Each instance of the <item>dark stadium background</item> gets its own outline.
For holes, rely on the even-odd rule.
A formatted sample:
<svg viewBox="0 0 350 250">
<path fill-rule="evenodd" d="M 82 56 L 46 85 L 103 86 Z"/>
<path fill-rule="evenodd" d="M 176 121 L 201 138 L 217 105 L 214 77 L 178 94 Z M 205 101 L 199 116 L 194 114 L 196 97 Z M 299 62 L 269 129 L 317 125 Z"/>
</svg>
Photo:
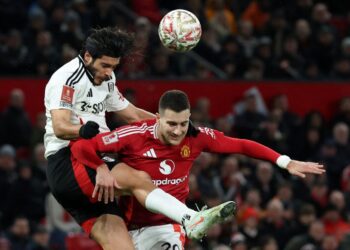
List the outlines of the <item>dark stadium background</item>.
<svg viewBox="0 0 350 250">
<path fill-rule="evenodd" d="M 237 155 L 201 155 L 194 165 L 190 179 L 191 190 L 188 204 L 194 208 L 206 204 L 212 206 L 227 200 L 235 200 L 240 207 L 235 220 L 213 228 L 201 242 L 188 241 L 186 249 L 214 249 L 297 250 L 304 249 L 327 250 L 350 250 L 350 147 L 349 142 L 350 106 L 350 1 L 283 0 L 179 0 L 175 1 L 157 0 L 36 0 L 0 0 L 0 189 L 2 193 L 0 200 L 0 250 L 79 249 L 99 249 L 80 230 L 49 194 L 45 174 L 46 161 L 43 156 L 43 138 L 45 122 L 43 99 L 45 84 L 52 73 L 63 64 L 76 56 L 83 40 L 93 27 L 115 26 L 135 33 L 137 44 L 136 52 L 124 60 L 117 72 L 118 87 L 129 100 L 143 108 L 155 113 L 158 98 L 163 91 L 176 88 L 188 92 L 192 106 L 192 119 L 196 125 L 216 128 L 228 135 L 256 140 L 297 160 L 322 162 L 328 172 L 321 177 L 309 176 L 302 180 L 290 176 L 276 166 Z M 161 45 L 157 33 L 158 23 L 167 12 L 178 8 L 187 9 L 195 14 L 202 23 L 203 34 L 200 42 L 192 52 L 173 53 Z M 111 113 L 108 117 L 111 128 L 121 124 Z"/>
</svg>

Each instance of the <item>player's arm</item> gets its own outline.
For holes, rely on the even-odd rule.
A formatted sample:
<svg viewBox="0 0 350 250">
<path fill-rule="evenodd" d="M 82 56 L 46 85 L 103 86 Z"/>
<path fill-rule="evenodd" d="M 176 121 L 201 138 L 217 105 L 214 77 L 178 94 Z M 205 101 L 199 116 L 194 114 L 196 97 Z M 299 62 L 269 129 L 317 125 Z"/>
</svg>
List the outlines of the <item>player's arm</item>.
<svg viewBox="0 0 350 250">
<path fill-rule="evenodd" d="M 155 115 L 149 112 L 139 108 L 130 103 L 129 104 L 125 109 L 118 111 L 116 111 L 117 115 L 125 121 L 125 122 L 130 123 L 131 123 L 147 119 L 151 119 L 156 117 Z"/>
<path fill-rule="evenodd" d="M 152 119 L 156 117 L 155 115 L 142 109 L 138 108 L 131 103 L 119 92 L 118 88 L 114 85 L 111 88 L 112 90 L 109 95 L 107 99 L 107 111 L 110 112 L 115 112 L 118 116 L 120 118 L 127 123 L 131 123 L 141 121 L 141 120 Z"/>
<path fill-rule="evenodd" d="M 54 132 L 57 138 L 68 140 L 75 139 L 80 137 L 88 139 L 94 136 L 99 133 L 99 125 L 93 121 L 89 121 L 83 125 L 75 125 L 71 123 L 70 119 L 72 111 L 68 109 L 56 109 L 50 111 L 52 119 L 52 124 Z"/>
<path fill-rule="evenodd" d="M 305 173 L 320 174 L 324 172 L 323 166 L 317 163 L 309 162 L 303 162 L 292 160 L 288 156 L 280 154 L 270 148 L 252 140 L 240 139 L 225 136 L 223 133 L 214 130 L 208 129 L 206 134 L 205 130 L 201 133 L 206 145 L 208 151 L 222 153 L 235 153 L 242 154 L 246 155 L 250 157 L 264 160 L 269 161 L 276 164 L 280 167 L 288 170 L 290 174 L 296 175 L 301 177 L 305 177 Z"/>
<path fill-rule="evenodd" d="M 57 137 L 61 139 L 69 140 L 71 139 L 75 139 L 79 137 L 79 131 L 81 127 L 81 125 L 73 125 L 70 120 L 71 115 L 72 111 L 67 109 L 55 109 L 57 110 L 52 110 L 50 111 L 52 119 L 52 124 L 54 132 L 56 136 Z"/>
<path fill-rule="evenodd" d="M 72 155 L 81 163 L 91 168 L 96 169 L 100 166 L 104 164 L 104 161 L 100 158 L 99 153 L 101 152 L 105 153 L 112 152 L 118 152 L 122 146 L 122 142 L 118 139 L 116 130 L 111 132 L 99 134 L 95 137 L 91 139 L 83 139 L 73 142 L 71 142 L 70 146 Z"/>
<path fill-rule="evenodd" d="M 73 157 L 86 166 L 96 170 L 95 185 L 92 195 L 92 199 L 93 198 L 97 197 L 98 201 L 102 201 L 103 196 L 106 204 L 110 201 L 114 202 L 114 188 L 118 186 L 115 179 L 111 173 L 107 165 L 102 161 L 98 155 L 98 152 L 114 152 L 118 151 L 120 143 L 117 135 L 116 131 L 108 133 L 100 134 L 93 138 L 89 140 L 79 140 L 75 142 L 71 142 L 70 146 Z"/>
</svg>

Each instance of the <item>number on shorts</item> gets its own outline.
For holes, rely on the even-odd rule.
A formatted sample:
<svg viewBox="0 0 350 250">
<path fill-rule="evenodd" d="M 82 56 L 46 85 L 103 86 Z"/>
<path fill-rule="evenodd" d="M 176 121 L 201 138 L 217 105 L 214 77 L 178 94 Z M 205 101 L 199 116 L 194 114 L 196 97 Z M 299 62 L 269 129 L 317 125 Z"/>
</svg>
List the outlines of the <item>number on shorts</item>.
<svg viewBox="0 0 350 250">
<path fill-rule="evenodd" d="M 161 245 L 162 249 L 167 250 L 180 250 L 180 248 L 177 244 L 171 245 L 171 244 L 167 242 L 165 243 L 164 243 Z"/>
</svg>

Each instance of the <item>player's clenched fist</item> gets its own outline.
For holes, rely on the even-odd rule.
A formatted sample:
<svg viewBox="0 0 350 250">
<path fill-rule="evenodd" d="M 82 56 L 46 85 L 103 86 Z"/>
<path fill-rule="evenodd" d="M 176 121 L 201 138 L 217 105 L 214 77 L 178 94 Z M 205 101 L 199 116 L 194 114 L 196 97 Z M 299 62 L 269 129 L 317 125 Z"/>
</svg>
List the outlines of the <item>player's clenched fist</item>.
<svg viewBox="0 0 350 250">
<path fill-rule="evenodd" d="M 82 125 L 80 129 L 79 130 L 79 135 L 80 137 L 85 139 L 89 139 L 95 136 L 99 133 L 99 126 L 96 122 L 90 121 L 89 120 L 86 124 Z"/>
</svg>

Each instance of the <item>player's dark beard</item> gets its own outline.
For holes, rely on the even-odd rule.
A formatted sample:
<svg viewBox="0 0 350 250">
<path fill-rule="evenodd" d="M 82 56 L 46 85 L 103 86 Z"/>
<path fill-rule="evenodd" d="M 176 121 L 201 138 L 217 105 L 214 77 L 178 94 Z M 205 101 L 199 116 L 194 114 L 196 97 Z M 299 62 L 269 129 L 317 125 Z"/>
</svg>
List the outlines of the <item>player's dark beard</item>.
<svg viewBox="0 0 350 250">
<path fill-rule="evenodd" d="M 95 79 L 96 73 L 97 70 L 93 67 L 93 62 L 95 61 L 92 62 L 88 65 L 86 65 L 86 69 L 87 68 L 89 72 L 93 79 L 94 77 Z"/>
<path fill-rule="evenodd" d="M 93 66 L 94 62 L 94 60 L 88 65 L 86 65 L 86 67 L 94 80 L 96 79 L 96 75 L 97 69 Z M 112 78 L 107 76 L 101 79 L 102 81 L 106 81 L 111 79 Z M 94 81 L 94 85 L 96 84 Z"/>
</svg>

